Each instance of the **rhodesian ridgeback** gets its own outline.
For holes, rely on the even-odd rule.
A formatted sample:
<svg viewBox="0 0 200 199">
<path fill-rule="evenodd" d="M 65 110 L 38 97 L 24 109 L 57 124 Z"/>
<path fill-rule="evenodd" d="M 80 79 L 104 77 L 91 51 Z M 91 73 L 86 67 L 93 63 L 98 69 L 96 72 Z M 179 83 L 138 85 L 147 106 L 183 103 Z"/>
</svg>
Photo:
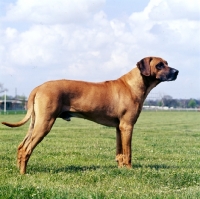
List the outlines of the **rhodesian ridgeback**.
<svg viewBox="0 0 200 199">
<path fill-rule="evenodd" d="M 28 161 L 34 149 L 50 131 L 57 117 L 69 121 L 73 117 L 84 118 L 100 124 L 116 128 L 116 160 L 118 163 L 118 167 L 127 166 L 125 167 L 131 168 L 131 146 L 133 127 L 137 120 L 142 109 L 143 103 L 146 97 L 151 90 L 161 82 L 166 81 L 171 81 L 176 79 L 179 71 L 169 67 L 167 62 L 161 58 L 157 57 L 146 57 L 137 63 L 136 67 L 126 74 L 115 80 L 98 83 L 94 83 L 81 81 L 63 80 L 49 81 L 35 88 L 31 93 L 28 100 L 26 116 L 19 122 L 14 124 L 5 122 L 1 123 L 10 127 L 17 127 L 23 125 L 31 118 L 31 120 L 27 135 L 25 137 L 18 147 L 18 164 L 21 174 L 25 174 Z"/>
</svg>

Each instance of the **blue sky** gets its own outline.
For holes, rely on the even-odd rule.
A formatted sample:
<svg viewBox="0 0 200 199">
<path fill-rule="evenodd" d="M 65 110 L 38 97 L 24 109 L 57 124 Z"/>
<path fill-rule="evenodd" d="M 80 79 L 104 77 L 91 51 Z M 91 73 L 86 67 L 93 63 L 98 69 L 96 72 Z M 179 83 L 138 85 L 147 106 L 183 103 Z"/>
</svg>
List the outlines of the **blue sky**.
<svg viewBox="0 0 200 199">
<path fill-rule="evenodd" d="M 8 91 L 8 95 L 15 95 L 16 90 L 19 95 L 28 95 L 33 88 L 46 81 L 56 79 L 78 79 L 88 81 L 101 81 L 115 79 L 130 71 L 135 66 L 138 61 L 147 56 L 158 56 L 167 60 L 170 66 L 179 70 L 180 72 L 177 80 L 173 82 L 166 82 L 159 85 L 150 92 L 157 96 L 170 95 L 174 98 L 195 98 L 200 99 L 200 13 L 200 1 L 194 0 L 189 1 L 175 0 L 89 0 L 75 0 L 71 1 L 61 0 L 9 0 L 0 2 L 0 81 Z"/>
</svg>

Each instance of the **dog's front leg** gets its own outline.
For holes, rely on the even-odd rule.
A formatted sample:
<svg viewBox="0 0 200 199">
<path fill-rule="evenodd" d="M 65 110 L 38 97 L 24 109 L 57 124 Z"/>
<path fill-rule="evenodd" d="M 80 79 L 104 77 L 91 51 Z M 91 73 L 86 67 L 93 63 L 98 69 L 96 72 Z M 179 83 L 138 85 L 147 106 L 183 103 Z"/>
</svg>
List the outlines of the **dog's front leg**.
<svg viewBox="0 0 200 199">
<path fill-rule="evenodd" d="M 123 154 L 122 145 L 121 132 L 119 128 L 118 126 L 116 129 L 116 160 L 118 164 L 119 169 L 121 167 L 123 167 L 123 157 L 122 152 Z"/>
<path fill-rule="evenodd" d="M 131 168 L 131 148 L 132 136 L 133 126 L 128 124 L 124 122 L 121 122 L 119 126 L 119 128 L 117 128 L 117 145 L 116 156 L 116 160 L 118 163 L 118 167 L 126 166 L 127 168 Z"/>
</svg>

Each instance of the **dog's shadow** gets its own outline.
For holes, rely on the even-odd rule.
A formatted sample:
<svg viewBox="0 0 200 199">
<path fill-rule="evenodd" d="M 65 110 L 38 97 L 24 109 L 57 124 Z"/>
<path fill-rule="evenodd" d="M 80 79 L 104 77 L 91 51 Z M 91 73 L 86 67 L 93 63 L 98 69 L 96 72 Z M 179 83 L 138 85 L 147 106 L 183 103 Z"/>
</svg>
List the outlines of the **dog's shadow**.
<svg viewBox="0 0 200 199">
<path fill-rule="evenodd" d="M 72 165 L 69 166 L 61 167 L 55 168 L 57 167 L 44 167 L 40 166 L 40 167 L 35 166 L 29 167 L 28 172 L 30 171 L 32 173 L 50 173 L 54 174 L 63 172 L 66 173 L 75 173 L 87 171 L 94 171 L 103 167 L 93 165 L 89 166 Z"/>
<path fill-rule="evenodd" d="M 132 168 L 133 166 L 133 170 L 135 167 L 135 169 L 140 168 L 148 168 L 157 170 L 164 169 L 168 169 L 175 168 L 175 166 L 171 166 L 164 164 L 150 164 L 146 165 L 138 164 L 133 164 Z"/>
<path fill-rule="evenodd" d="M 68 166 L 55 168 L 49 167 L 45 167 L 39 166 L 41 167 L 34 166 L 28 169 L 32 173 L 50 173 L 54 174 L 63 172 L 66 173 L 75 173 L 87 171 L 94 171 L 100 169 L 111 170 L 109 169 L 113 170 L 117 169 L 118 170 L 117 166 L 113 165 L 105 166 L 99 166 L 93 165 L 89 166 L 71 165 Z M 143 168 L 149 168 L 153 170 L 153 169 L 157 170 L 164 169 L 168 169 L 175 168 L 175 166 L 171 166 L 163 164 L 152 164 L 147 165 L 137 164 L 133 164 L 132 167 L 131 171 L 134 171 L 134 169 Z M 120 169 L 119 170 L 120 172 Z"/>
</svg>

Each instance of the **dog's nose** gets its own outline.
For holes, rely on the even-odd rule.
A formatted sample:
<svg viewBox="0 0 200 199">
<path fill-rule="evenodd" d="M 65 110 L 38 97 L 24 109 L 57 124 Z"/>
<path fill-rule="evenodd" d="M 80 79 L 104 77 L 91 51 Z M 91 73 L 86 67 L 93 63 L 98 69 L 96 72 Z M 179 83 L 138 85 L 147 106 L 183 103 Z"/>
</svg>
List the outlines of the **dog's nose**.
<svg viewBox="0 0 200 199">
<path fill-rule="evenodd" d="M 174 72 L 176 76 L 178 75 L 179 71 L 175 69 L 174 68 L 175 71 Z"/>
<path fill-rule="evenodd" d="M 172 81 L 176 79 L 178 75 L 179 71 L 173 68 L 172 69 L 171 67 L 170 72 L 168 76 L 168 81 Z"/>
<path fill-rule="evenodd" d="M 172 69 L 171 73 L 173 73 L 176 77 L 178 75 L 179 71 L 175 69 Z"/>
</svg>

